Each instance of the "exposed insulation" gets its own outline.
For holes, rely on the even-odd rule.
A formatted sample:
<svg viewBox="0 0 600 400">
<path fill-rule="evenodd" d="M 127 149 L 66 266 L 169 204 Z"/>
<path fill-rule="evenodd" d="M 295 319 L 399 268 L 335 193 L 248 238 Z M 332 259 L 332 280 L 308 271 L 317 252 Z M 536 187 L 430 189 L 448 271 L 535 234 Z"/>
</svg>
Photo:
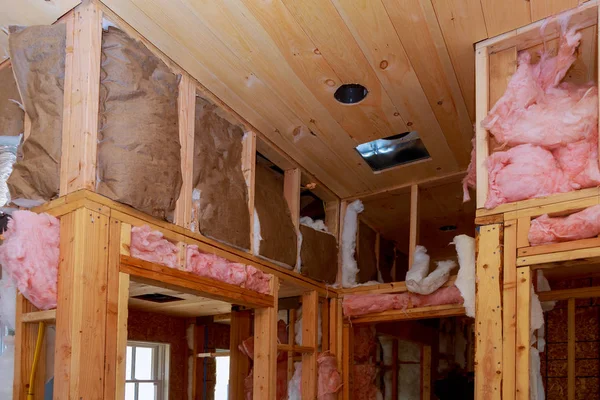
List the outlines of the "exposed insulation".
<svg viewBox="0 0 600 400">
<path fill-rule="evenodd" d="M 582 239 L 594 237 L 600 235 L 600 205 L 596 205 L 570 215 L 566 217 L 551 217 L 546 214 L 532 220 L 528 236 L 529 243 L 533 246 L 537 245 Z"/>
<path fill-rule="evenodd" d="M 283 195 L 283 177 L 261 163 L 257 162 L 256 169 L 255 206 L 259 221 L 261 241 L 258 254 L 265 257 L 293 267 L 297 259 L 297 239 L 296 230 L 292 221 L 291 214 Z"/>
<path fill-rule="evenodd" d="M 415 251 L 413 264 L 406 275 L 406 284 L 408 291 L 425 295 L 432 293 L 448 281 L 450 272 L 457 264 L 451 260 L 437 262 L 437 268 L 429 274 L 429 268 L 430 258 L 425 247 L 417 244 Z"/>
<path fill-rule="evenodd" d="M 4 241 L 0 247 L 0 262 L 3 272 L 29 301 L 38 308 L 44 310 L 55 308 L 57 301 L 57 281 L 59 257 L 60 224 L 58 219 L 45 213 L 39 214 L 28 211 L 15 211 L 9 221 L 7 229 L 4 233 Z"/>
<path fill-rule="evenodd" d="M 377 294 L 355 295 L 345 296 L 343 302 L 343 310 L 345 317 L 356 316 L 392 310 L 405 310 L 410 308 L 423 307 L 448 304 L 462 304 L 463 300 L 456 286 L 442 287 L 430 295 L 422 295 L 405 292 L 397 294 Z"/>
<path fill-rule="evenodd" d="M 16 289 L 8 277 L 0 279 L 0 322 L 9 328 L 9 330 L 15 330 L 16 306 L 16 298 L 17 296 Z M 4 333 L 0 333 L 1 336 Z"/>
<path fill-rule="evenodd" d="M 12 67 L 9 65 L 0 69 L 0 136 L 15 136 L 23 133 L 24 125 L 24 112 L 19 106 L 21 99 L 14 76 Z"/>
<path fill-rule="evenodd" d="M 249 289 L 261 293 L 266 294 L 270 294 L 270 284 L 271 276 L 266 274 L 250 265 L 246 265 L 229 261 L 214 254 L 200 252 L 197 246 L 193 245 L 188 245 L 186 251 L 186 268 L 188 271 L 198 275 Z"/>
<path fill-rule="evenodd" d="M 463 304 L 465 308 L 466 315 L 475 319 L 475 303 L 476 281 L 475 239 L 465 234 L 455 236 L 452 243 L 456 246 L 456 250 L 460 268 L 459 269 L 455 283 L 456 288 L 458 288 L 461 296 L 464 300 Z"/>
<path fill-rule="evenodd" d="M 302 345 L 302 335 L 303 331 L 302 326 L 302 306 L 297 311 L 296 315 L 297 317 L 294 327 L 295 343 L 298 345 Z M 320 306 L 318 310 L 317 331 L 317 344 L 321 346 L 322 340 L 322 314 Z"/>
<path fill-rule="evenodd" d="M 165 219 L 172 215 L 182 184 L 177 102 L 179 77 L 170 71 L 166 65 L 141 43 L 129 37 L 124 32 L 112 27 L 102 34 L 102 55 L 100 92 L 99 137 L 97 161 L 97 191 L 101 194 L 159 218 Z"/>
<path fill-rule="evenodd" d="M 347 206 L 346 211 L 344 216 L 342 236 L 342 285 L 344 288 L 355 286 L 357 282 L 358 265 L 355 257 L 358 223 L 358 214 L 364 210 L 364 206 L 360 200 L 356 200 Z"/>
<path fill-rule="evenodd" d="M 242 169 L 242 140 L 244 133 L 240 127 L 228 121 L 220 112 L 220 108 L 201 97 L 196 96 L 193 182 L 194 188 L 200 192 L 197 212 L 195 218 L 199 232 L 206 236 L 228 243 L 240 248 L 249 249 L 250 245 L 250 217 L 248 211 L 248 192 Z"/>
<path fill-rule="evenodd" d="M 378 280 L 378 275 L 376 249 L 376 241 L 377 233 L 364 222 L 360 221 L 359 223 L 358 236 L 358 247 L 357 262 L 359 270 L 356 277 L 357 283 L 364 283 Z"/>
<path fill-rule="evenodd" d="M 38 204 L 58 196 L 60 187 L 60 169 L 62 136 L 66 32 L 65 24 L 56 24 L 51 26 L 34 26 L 26 28 L 11 26 L 9 30 L 9 48 L 12 65 L 23 104 L 31 122 L 30 134 L 21 147 L 22 159 L 18 160 L 8 181 L 11 197 L 15 203 L 30 206 L 36 204 L 19 202 L 20 199 L 34 200 Z"/>
<path fill-rule="evenodd" d="M 329 232 L 329 231 L 323 220 L 319 219 L 314 220 L 309 217 L 305 216 L 300 218 L 299 222 L 303 225 L 310 227 L 315 230 L 325 232 Z"/>
<path fill-rule="evenodd" d="M 317 230 L 305 225 L 300 225 L 300 232 L 302 237 L 301 252 L 300 250 L 301 260 L 301 273 L 309 278 L 331 284 L 335 283 L 337 276 L 338 249 L 336 237 L 326 232 Z"/>
<path fill-rule="evenodd" d="M 354 379 L 353 384 L 353 400 L 375 400 L 377 397 L 377 387 L 375 384 L 375 379 L 377 375 L 377 369 L 374 364 L 355 364 L 353 367 L 353 375 Z"/>
<path fill-rule="evenodd" d="M 323 353 L 319 353 L 317 359 L 317 398 L 320 400 L 333 400 L 337 399 L 337 394 L 342 385 L 342 380 L 341 375 L 337 367 L 337 361 L 334 355 L 328 352 Z M 288 400 L 301 400 L 301 388 L 302 366 L 301 361 L 294 363 L 294 373 L 288 385 Z"/>
<path fill-rule="evenodd" d="M 173 268 L 178 268 L 179 249 L 176 245 L 168 241 L 160 231 L 152 231 L 148 225 L 144 225 L 140 227 L 132 227 L 131 232 L 130 252 L 133 257 Z"/>
<path fill-rule="evenodd" d="M 354 361 L 362 363 L 368 362 L 371 358 L 377 344 L 375 338 L 375 331 L 374 326 L 368 325 L 359 325 L 353 327 L 353 353 Z"/>
</svg>

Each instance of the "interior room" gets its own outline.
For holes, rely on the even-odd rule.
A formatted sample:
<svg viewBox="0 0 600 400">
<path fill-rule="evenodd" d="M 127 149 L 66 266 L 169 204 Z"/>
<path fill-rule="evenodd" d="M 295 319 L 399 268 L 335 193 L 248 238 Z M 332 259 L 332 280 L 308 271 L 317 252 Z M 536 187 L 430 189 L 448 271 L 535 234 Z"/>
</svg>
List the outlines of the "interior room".
<svg viewBox="0 0 600 400">
<path fill-rule="evenodd" d="M 106 399 L 111 400 L 557 400 L 600 399 L 600 195 L 598 69 L 600 0 L 202 0 L 0 0 L 0 387 L 0 400 Z"/>
</svg>

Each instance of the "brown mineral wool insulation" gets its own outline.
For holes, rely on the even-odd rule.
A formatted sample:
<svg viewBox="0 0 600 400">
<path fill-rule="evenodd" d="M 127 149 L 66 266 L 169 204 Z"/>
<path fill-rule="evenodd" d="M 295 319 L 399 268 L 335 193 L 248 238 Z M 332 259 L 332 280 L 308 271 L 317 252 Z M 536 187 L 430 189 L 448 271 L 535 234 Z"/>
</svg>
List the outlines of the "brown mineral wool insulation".
<svg viewBox="0 0 600 400">
<path fill-rule="evenodd" d="M 200 191 L 200 198 L 197 216 L 198 230 L 204 235 L 225 242 L 244 249 L 250 249 L 250 218 L 248 210 L 248 193 L 242 169 L 243 130 L 238 126 L 233 124 L 219 114 L 220 109 L 215 105 L 200 97 L 196 97 L 194 151 L 193 186 Z"/>
<path fill-rule="evenodd" d="M 101 194 L 159 218 L 165 219 L 171 216 L 182 185 L 177 99 L 179 77 L 170 71 L 168 67 L 141 43 L 129 37 L 124 32 L 112 27 L 102 34 L 102 53 L 100 95 L 97 191 Z"/>
<path fill-rule="evenodd" d="M 376 232 L 363 222 L 359 221 L 358 238 L 358 247 L 357 262 L 359 271 L 357 275 L 357 283 L 364 283 L 377 280 L 378 276 L 376 254 L 375 255 L 376 237 Z"/>
<path fill-rule="evenodd" d="M 291 218 L 291 214 L 284 196 L 284 185 L 282 176 L 261 163 L 256 163 L 256 170 L 255 206 L 260 222 L 260 234 L 262 238 L 260 242 L 259 255 L 292 266 L 296 264 L 297 250 L 297 235 Z"/>
<path fill-rule="evenodd" d="M 24 113 L 16 102 L 22 102 L 13 73 L 12 67 L 9 65 L 0 69 L 0 136 L 17 136 L 23 132 Z"/>
<path fill-rule="evenodd" d="M 319 231 L 305 225 L 300 225 L 300 232 L 302 236 L 301 257 L 301 273 L 309 278 L 331 284 L 335 283 L 337 275 L 337 260 L 338 254 L 337 241 L 334 235 L 325 232 Z"/>
<path fill-rule="evenodd" d="M 18 160 L 13 167 L 13 171 L 7 182 L 13 200 L 22 199 L 45 201 L 58 196 L 60 185 L 60 168 L 62 133 L 62 118 L 63 110 L 66 30 L 64 23 L 50 26 L 9 27 L 9 50 L 12 66 L 23 104 L 31 121 L 30 135 L 21 147 L 22 159 Z"/>
</svg>

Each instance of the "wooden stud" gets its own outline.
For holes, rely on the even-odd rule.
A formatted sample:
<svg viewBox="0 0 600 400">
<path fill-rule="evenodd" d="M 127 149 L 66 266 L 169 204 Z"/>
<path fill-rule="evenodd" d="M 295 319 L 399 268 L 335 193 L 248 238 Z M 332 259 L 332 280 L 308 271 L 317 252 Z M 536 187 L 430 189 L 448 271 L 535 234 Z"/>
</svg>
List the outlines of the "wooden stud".
<svg viewBox="0 0 600 400">
<path fill-rule="evenodd" d="M 421 397 L 423 400 L 427 400 L 431 399 L 431 382 L 432 360 L 432 349 L 430 345 L 422 345 L 421 364 L 421 382 L 422 390 Z"/>
<path fill-rule="evenodd" d="M 342 303 L 341 299 L 335 298 L 331 298 L 329 304 L 330 304 L 329 315 L 330 322 L 329 326 L 330 330 L 329 339 L 330 340 L 329 349 L 337 358 L 338 369 L 342 371 L 343 335 L 343 322 Z"/>
<path fill-rule="evenodd" d="M 343 349 L 344 349 L 342 357 L 342 380 L 343 384 L 342 389 L 342 400 L 351 400 L 353 378 L 353 366 L 354 362 L 353 347 L 354 334 L 352 325 L 348 323 L 343 323 Z"/>
<path fill-rule="evenodd" d="M 109 230 L 109 218 L 95 211 L 81 208 L 63 216 L 60 221 L 60 251 L 61 257 L 59 265 L 56 336 L 55 376 L 54 397 L 62 399 L 97 398 L 104 398 L 105 374 L 104 365 L 106 358 L 107 294 Z"/>
<path fill-rule="evenodd" d="M 530 342 L 531 334 L 530 328 L 532 277 L 532 273 L 530 269 L 526 267 L 524 268 L 518 268 L 517 277 L 517 287 L 516 291 L 517 297 L 517 305 L 519 312 L 517 316 L 516 335 L 516 353 L 515 357 L 516 373 L 516 400 L 530 400 L 530 350 L 531 346 Z"/>
<path fill-rule="evenodd" d="M 477 164 L 476 168 L 477 182 L 476 205 L 478 209 L 484 207 L 487 199 L 488 185 L 488 181 L 487 158 L 489 154 L 488 132 L 481 126 L 481 123 L 488 113 L 489 107 L 489 56 L 487 48 L 476 49 L 476 121 L 475 125 L 476 133 L 476 139 L 475 143 L 476 149 L 476 158 Z"/>
<path fill-rule="evenodd" d="M 571 289 L 555 290 L 539 292 L 537 293 L 538 297 L 541 302 L 548 301 L 552 301 L 567 300 L 571 298 L 578 299 L 591 298 L 600 297 L 600 286 L 595 286 L 593 287 Z"/>
<path fill-rule="evenodd" d="M 419 212 L 418 208 L 419 198 L 419 190 L 418 185 L 411 185 L 410 209 L 409 252 L 409 268 L 413 266 L 415 250 L 419 240 Z"/>
<path fill-rule="evenodd" d="M 288 345 L 295 346 L 295 338 L 296 314 L 296 309 L 289 309 L 288 334 Z M 293 375 L 294 371 L 294 353 L 290 351 L 288 354 L 288 364 L 287 368 L 288 376 L 288 382 L 290 381 Z"/>
<path fill-rule="evenodd" d="M 529 247 L 529 241 L 528 236 L 530 228 L 531 222 L 531 217 L 522 217 L 517 220 L 516 235 L 517 235 L 516 239 L 517 243 L 516 242 L 516 247 L 520 249 L 520 248 Z"/>
<path fill-rule="evenodd" d="M 250 368 L 250 361 L 248 357 L 239 350 L 239 345 L 251 335 L 251 311 L 232 311 L 231 315 L 230 336 L 230 358 L 229 389 L 229 398 L 233 399 L 244 398 L 244 380 L 248 375 Z"/>
<path fill-rule="evenodd" d="M 392 395 L 391 399 L 398 399 L 398 385 L 399 371 L 398 360 L 399 352 L 398 339 L 394 338 L 392 342 Z"/>
<path fill-rule="evenodd" d="M 568 379 L 568 400 L 575 400 L 575 385 L 576 371 L 575 367 L 576 339 L 576 327 L 575 323 L 576 311 L 576 304 L 574 298 L 570 298 L 568 301 L 568 334 L 567 357 L 567 361 L 568 369 L 567 367 Z"/>
<path fill-rule="evenodd" d="M 195 116 L 196 88 L 195 84 L 191 77 L 187 74 L 183 73 L 179 84 L 178 101 L 178 112 L 179 118 L 178 122 L 179 132 L 181 163 L 181 168 L 183 183 L 181 188 L 179 197 L 176 203 L 174 218 L 174 223 L 189 230 L 192 220 L 192 202 L 193 180 L 194 156 Z"/>
<path fill-rule="evenodd" d="M 522 257 L 537 255 L 539 254 L 552 253 L 589 248 L 600 247 L 600 240 L 599 236 L 594 238 L 577 240 L 567 242 L 555 243 L 545 245 L 541 245 L 523 248 L 518 249 L 517 256 Z"/>
<path fill-rule="evenodd" d="M 305 293 L 302 297 L 302 346 L 310 347 L 314 350 L 310 353 L 302 353 L 302 359 L 301 396 L 305 399 L 316 399 L 317 395 L 317 369 L 318 325 L 319 300 L 317 291 L 311 291 Z"/>
<path fill-rule="evenodd" d="M 341 286 L 342 280 L 342 273 L 343 269 L 342 260 L 342 239 L 344 227 L 344 220 L 347 208 L 349 203 L 346 201 L 341 201 L 340 205 L 339 222 L 338 245 L 339 243 L 338 252 L 338 272 L 336 280 L 336 283 Z"/>
<path fill-rule="evenodd" d="M 503 226 L 496 224 L 480 227 L 478 242 L 478 254 L 476 268 L 477 278 L 476 311 L 475 324 L 476 328 L 475 381 L 475 395 L 478 399 L 501 400 L 502 370 L 502 301 L 500 289 L 502 272 L 501 233 Z"/>
<path fill-rule="evenodd" d="M 375 231 L 376 232 L 375 249 L 374 249 L 376 261 L 376 268 L 378 272 L 378 279 L 380 275 L 381 277 L 380 266 L 380 260 L 381 236 L 379 232 Z"/>
<path fill-rule="evenodd" d="M 66 46 L 64 96 L 60 192 L 62 196 L 80 189 L 95 190 L 98 128 L 101 51 L 102 21 L 102 12 L 94 1 L 86 2 L 75 9 L 72 18 L 66 18 L 67 35 L 66 40 Z"/>
<path fill-rule="evenodd" d="M 55 323 L 56 319 L 56 309 L 49 309 L 51 310 L 29 312 L 21 315 L 21 323 L 30 323 L 45 322 L 51 324 Z"/>
<path fill-rule="evenodd" d="M 517 233 L 518 225 L 517 221 L 514 220 L 505 222 L 504 231 L 504 258 L 502 295 L 503 299 L 502 310 L 503 338 L 502 336 L 503 350 L 503 365 L 502 396 L 503 400 L 514 400 L 516 391 L 515 382 L 516 371 L 515 366 L 516 326 L 517 311 L 516 296 L 516 282 L 517 276 L 516 259 Z"/>
<path fill-rule="evenodd" d="M 254 249 L 258 244 L 254 244 L 254 224 L 255 202 L 255 186 L 256 182 L 255 178 L 256 168 L 256 133 L 250 131 L 245 133 L 243 140 L 242 161 L 242 168 L 248 192 L 248 209 L 250 216 L 250 253 L 255 254 Z"/>
<path fill-rule="evenodd" d="M 278 277 L 273 277 L 272 284 L 272 290 L 275 301 L 273 307 L 259 308 L 255 310 L 254 324 L 254 346 L 253 389 L 253 398 L 257 400 L 275 400 L 276 396 L 276 391 L 277 373 L 276 369 L 277 359 L 277 317 L 278 309 L 277 305 L 279 285 Z"/>
<path fill-rule="evenodd" d="M 285 171 L 284 180 L 284 196 L 289 207 L 294 225 L 297 231 L 299 230 L 300 207 L 300 198 L 301 176 L 301 172 L 299 168 L 288 170 Z"/>
<path fill-rule="evenodd" d="M 462 305 L 452 304 L 447 305 L 431 306 L 424 307 L 410 308 L 406 310 L 393 310 L 376 313 L 372 313 L 356 317 L 352 317 L 351 321 L 353 325 L 362 324 L 370 324 L 382 322 L 403 321 L 422 319 L 439 318 L 455 316 L 465 316 L 465 310 Z"/>
<path fill-rule="evenodd" d="M 325 213 L 325 224 L 330 232 L 337 238 L 339 234 L 340 230 L 340 200 L 324 201 Z"/>
<path fill-rule="evenodd" d="M 319 352 L 325 352 L 330 350 L 330 342 L 329 337 L 330 333 L 330 329 L 329 327 L 332 322 L 330 319 L 330 313 L 329 315 L 330 308 L 329 299 L 323 299 L 320 303 L 321 322 L 321 326 L 322 338 Z"/>
</svg>

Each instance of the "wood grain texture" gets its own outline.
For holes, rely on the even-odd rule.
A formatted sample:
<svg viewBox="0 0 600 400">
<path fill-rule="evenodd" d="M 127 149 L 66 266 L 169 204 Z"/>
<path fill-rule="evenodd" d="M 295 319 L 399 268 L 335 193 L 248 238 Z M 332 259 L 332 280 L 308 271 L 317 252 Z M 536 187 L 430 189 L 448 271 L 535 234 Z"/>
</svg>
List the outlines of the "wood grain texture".
<svg viewBox="0 0 600 400">
<path fill-rule="evenodd" d="M 305 293 L 302 297 L 302 346 L 312 348 L 314 352 L 302 354 L 302 365 L 301 392 L 302 398 L 312 399 L 317 397 L 317 369 L 318 327 L 319 299 L 318 295 L 315 291 Z"/>
<path fill-rule="evenodd" d="M 507 400 L 514 400 L 516 391 L 515 383 L 516 377 L 515 359 L 516 339 L 517 308 L 516 287 L 517 272 L 516 263 L 517 237 L 517 220 L 507 221 L 504 225 L 504 246 L 503 261 L 502 304 L 502 329 L 503 361 L 502 399 Z"/>
<path fill-rule="evenodd" d="M 481 4 L 488 34 L 492 37 L 511 30 L 525 25 L 531 23 L 531 12 L 529 2 L 521 0 L 508 0 L 500 2 L 493 0 L 481 0 Z"/>
<path fill-rule="evenodd" d="M 239 350 L 238 346 L 252 334 L 251 329 L 252 328 L 250 311 L 232 311 L 231 316 L 230 341 L 230 363 L 229 398 L 234 399 L 239 398 L 243 398 L 244 394 L 244 378 L 248 375 L 250 366 L 249 358 Z"/>
<path fill-rule="evenodd" d="M 253 394 L 254 398 L 264 400 L 276 400 L 276 381 L 277 375 L 276 371 L 277 359 L 277 297 L 279 283 L 277 278 L 274 278 L 273 285 L 273 291 L 275 299 L 275 303 L 272 307 L 256 309 L 254 319 L 254 339 Z"/>
<path fill-rule="evenodd" d="M 532 272 L 528 267 L 523 268 L 518 268 L 517 277 L 517 287 L 516 291 L 517 299 L 517 305 L 519 312 L 517 318 L 516 343 L 515 351 L 516 379 L 516 393 L 515 398 L 518 400 L 530 400 L 530 350 L 531 346 L 530 341 L 531 333 L 530 328 L 532 280 Z"/>
</svg>

